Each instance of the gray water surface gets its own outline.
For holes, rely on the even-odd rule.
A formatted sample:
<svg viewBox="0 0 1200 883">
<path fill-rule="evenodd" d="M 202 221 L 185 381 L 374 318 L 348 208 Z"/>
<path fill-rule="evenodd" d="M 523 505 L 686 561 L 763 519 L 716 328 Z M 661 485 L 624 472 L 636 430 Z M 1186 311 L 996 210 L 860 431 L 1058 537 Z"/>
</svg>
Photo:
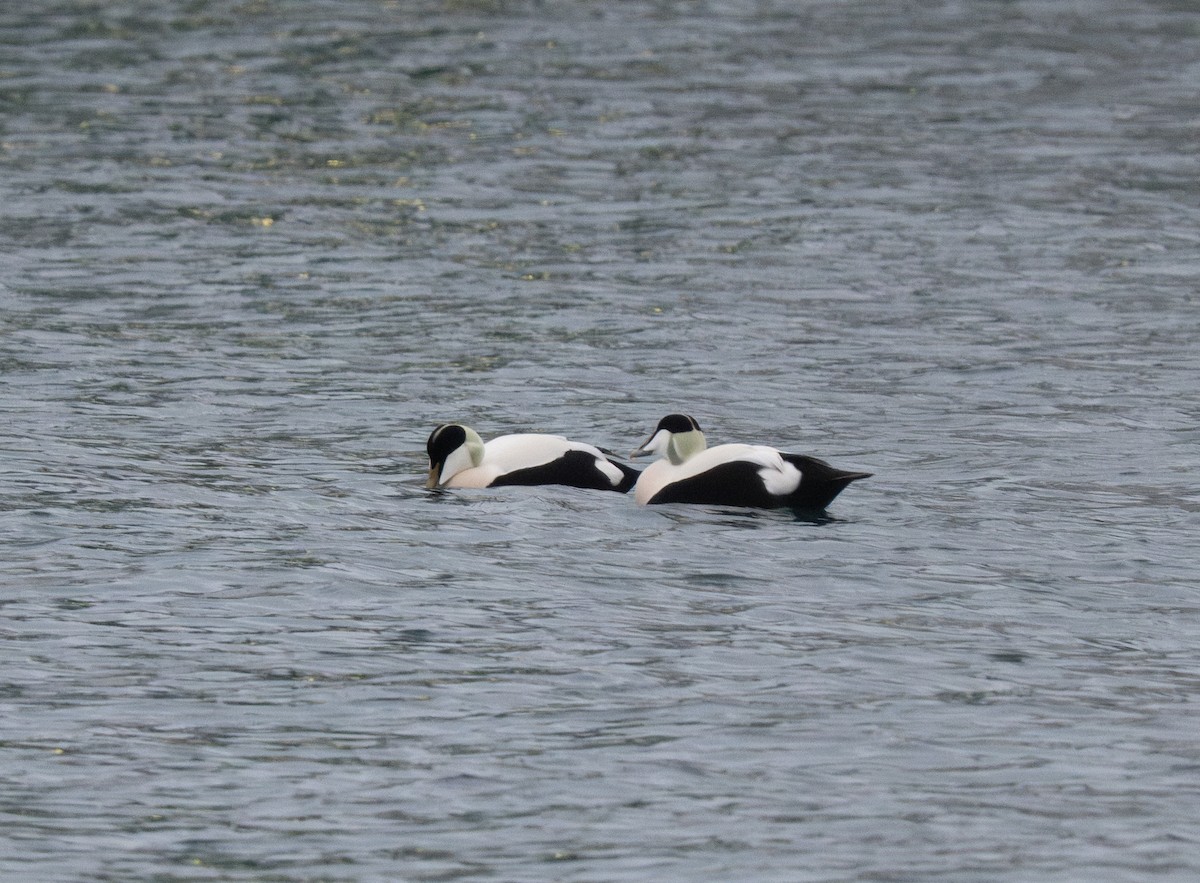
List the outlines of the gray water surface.
<svg viewBox="0 0 1200 883">
<path fill-rule="evenodd" d="M 58 2 L 6 2 L 0 15 L 0 870 L 4 881 L 844 880 L 943 881 L 1193 880 L 1200 874 L 1198 465 L 1200 341 L 1200 25 L 1191 2 L 432 2 Z M 631 497 L 554 487 L 429 494 L 423 444 L 434 424 L 462 419 L 484 434 L 550 430 L 626 453 L 669 411 L 695 414 L 712 442 L 759 441 L 877 474 L 843 493 L 824 520 L 703 506 L 638 509 Z"/>
</svg>

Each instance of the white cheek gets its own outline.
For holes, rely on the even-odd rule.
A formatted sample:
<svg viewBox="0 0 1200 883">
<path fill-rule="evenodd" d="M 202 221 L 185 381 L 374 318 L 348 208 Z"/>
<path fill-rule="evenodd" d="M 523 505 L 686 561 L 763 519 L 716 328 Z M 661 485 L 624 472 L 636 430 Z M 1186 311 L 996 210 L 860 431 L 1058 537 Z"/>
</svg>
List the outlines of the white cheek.
<svg viewBox="0 0 1200 883">
<path fill-rule="evenodd" d="M 659 430 L 646 444 L 642 449 L 649 453 L 661 456 L 665 455 L 672 434 L 665 430 Z"/>
<path fill-rule="evenodd" d="M 443 485 L 459 472 L 472 468 L 472 464 L 469 451 L 465 445 L 456 449 L 447 457 L 440 476 L 439 484 Z"/>
</svg>

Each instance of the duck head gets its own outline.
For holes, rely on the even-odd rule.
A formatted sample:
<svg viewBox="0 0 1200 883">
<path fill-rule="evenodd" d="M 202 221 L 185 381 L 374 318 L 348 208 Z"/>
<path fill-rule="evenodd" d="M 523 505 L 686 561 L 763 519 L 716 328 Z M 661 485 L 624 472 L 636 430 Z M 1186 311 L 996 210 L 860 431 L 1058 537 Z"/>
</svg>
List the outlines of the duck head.
<svg viewBox="0 0 1200 883">
<path fill-rule="evenodd" d="M 438 487 L 460 472 L 479 465 L 482 461 L 484 454 L 484 442 L 476 432 L 468 427 L 454 423 L 439 425 L 431 434 L 427 442 L 427 451 L 429 458 L 429 470 L 426 487 L 431 488 Z"/>
<path fill-rule="evenodd" d="M 706 440 L 697 422 L 690 415 L 672 414 L 663 418 L 646 442 L 632 452 L 631 458 L 643 453 L 649 453 L 667 457 L 673 465 L 679 465 L 706 448 Z"/>
</svg>

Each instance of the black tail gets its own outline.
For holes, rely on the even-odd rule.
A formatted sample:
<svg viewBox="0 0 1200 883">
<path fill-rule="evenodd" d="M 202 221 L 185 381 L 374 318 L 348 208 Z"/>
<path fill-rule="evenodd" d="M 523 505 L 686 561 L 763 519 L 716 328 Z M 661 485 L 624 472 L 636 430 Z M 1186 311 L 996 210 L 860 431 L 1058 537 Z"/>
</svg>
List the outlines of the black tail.
<svg viewBox="0 0 1200 883">
<path fill-rule="evenodd" d="M 783 454 L 784 459 L 791 463 L 799 469 L 802 475 L 801 484 L 788 500 L 792 508 L 811 510 L 823 510 L 853 481 L 871 477 L 873 473 L 841 470 L 820 459 L 804 455 L 794 454 Z"/>
</svg>

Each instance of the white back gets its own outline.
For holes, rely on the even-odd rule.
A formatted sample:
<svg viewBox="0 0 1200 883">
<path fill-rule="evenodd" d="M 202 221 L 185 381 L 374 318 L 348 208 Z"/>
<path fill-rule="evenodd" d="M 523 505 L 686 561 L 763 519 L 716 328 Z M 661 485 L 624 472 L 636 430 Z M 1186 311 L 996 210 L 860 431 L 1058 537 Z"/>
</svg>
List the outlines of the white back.
<svg viewBox="0 0 1200 883">
<path fill-rule="evenodd" d="M 610 464 L 599 449 L 584 443 L 570 441 L 562 436 L 529 433 L 500 436 L 485 443 L 483 459 L 479 466 L 459 472 L 446 482 L 446 487 L 485 488 L 498 477 L 517 470 L 544 465 L 556 460 L 569 450 L 585 451 L 598 459 L 598 468 L 612 479 L 615 486 L 623 476 L 620 470 Z"/>
</svg>

